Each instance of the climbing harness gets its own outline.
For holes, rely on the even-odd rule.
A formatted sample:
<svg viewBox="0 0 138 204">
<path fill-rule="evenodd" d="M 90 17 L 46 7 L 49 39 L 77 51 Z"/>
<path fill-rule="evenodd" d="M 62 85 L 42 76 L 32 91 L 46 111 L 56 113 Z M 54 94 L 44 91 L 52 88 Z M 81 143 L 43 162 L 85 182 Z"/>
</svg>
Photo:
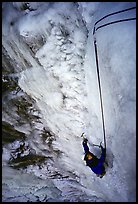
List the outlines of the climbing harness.
<svg viewBox="0 0 138 204">
<path fill-rule="evenodd" d="M 98 56 L 97 43 L 95 34 L 97 30 L 106 26 L 117 23 L 123 22 L 125 21 L 136 20 L 136 18 L 132 18 L 122 19 L 115 21 L 110 22 L 96 27 L 96 25 L 104 19 L 110 16 L 115 15 L 119 13 L 125 12 L 133 9 L 136 9 L 136 7 L 132 7 L 130 8 L 129 8 L 122 10 L 112 13 L 109 14 L 103 17 L 97 21 L 95 22 L 93 32 L 94 46 L 95 54 L 96 64 L 97 72 L 98 82 L 99 88 L 100 102 L 102 117 L 103 134 L 104 136 L 104 147 L 106 150 L 106 136 L 105 129 L 104 114 L 103 106 L 102 95 L 101 85 L 100 78 L 99 65 Z M 100 146 L 98 145 L 93 145 L 96 146 Z"/>
</svg>

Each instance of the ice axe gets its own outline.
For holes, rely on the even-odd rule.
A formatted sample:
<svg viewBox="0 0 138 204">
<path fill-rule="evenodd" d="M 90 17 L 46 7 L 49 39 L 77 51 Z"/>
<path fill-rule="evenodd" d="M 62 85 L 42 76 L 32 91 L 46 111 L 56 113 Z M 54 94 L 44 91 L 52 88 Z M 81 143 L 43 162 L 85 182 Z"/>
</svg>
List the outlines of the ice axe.
<svg viewBox="0 0 138 204">
<path fill-rule="evenodd" d="M 101 143 L 100 141 L 100 145 L 92 144 L 94 146 L 98 146 L 99 148 L 103 145 L 101 145 L 102 141 Z"/>
</svg>

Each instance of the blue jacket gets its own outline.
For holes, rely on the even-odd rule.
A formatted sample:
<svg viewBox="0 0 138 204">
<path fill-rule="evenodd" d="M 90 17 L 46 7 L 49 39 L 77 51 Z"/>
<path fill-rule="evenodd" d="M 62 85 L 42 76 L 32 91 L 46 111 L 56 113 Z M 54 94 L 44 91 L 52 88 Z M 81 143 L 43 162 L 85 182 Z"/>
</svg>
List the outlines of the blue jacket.
<svg viewBox="0 0 138 204">
<path fill-rule="evenodd" d="M 88 148 L 87 142 L 83 142 L 83 146 L 85 153 L 85 158 L 84 158 L 86 161 L 86 165 L 90 167 L 92 171 L 96 174 L 101 174 L 105 172 L 105 169 L 104 164 L 106 155 L 106 151 L 101 145 L 102 154 L 101 152 L 101 157 L 99 159 L 93 154 L 89 151 L 89 146 Z M 93 159 L 88 160 L 87 157 L 87 153 L 90 153 L 93 157 Z"/>
</svg>

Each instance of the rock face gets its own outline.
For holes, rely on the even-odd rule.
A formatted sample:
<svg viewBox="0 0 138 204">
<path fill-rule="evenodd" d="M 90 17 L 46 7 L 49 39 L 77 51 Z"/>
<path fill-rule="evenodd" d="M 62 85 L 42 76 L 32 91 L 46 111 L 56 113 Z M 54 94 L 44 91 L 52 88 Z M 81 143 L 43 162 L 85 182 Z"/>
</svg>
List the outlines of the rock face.
<svg viewBox="0 0 138 204">
<path fill-rule="evenodd" d="M 14 176 L 15 186 L 11 189 L 7 175 L 3 175 L 3 201 L 19 201 L 26 199 L 26 191 L 20 198 L 13 192 L 18 185 L 18 177 L 20 173 L 32 173 L 39 178 L 47 179 L 52 178 L 52 184 L 55 190 L 57 189 L 56 185 L 64 186 L 66 184 L 53 183 L 53 181 L 58 179 L 65 182 L 69 182 L 73 193 L 76 188 L 79 177 L 71 166 L 77 158 L 71 159 L 75 156 L 71 149 L 81 140 L 75 141 L 81 133 L 84 125 L 83 120 L 85 113 L 87 114 L 87 108 L 85 103 L 86 93 L 84 68 L 83 68 L 88 32 L 79 12 L 76 3 L 39 3 L 35 5 L 35 3 L 15 3 L 3 4 L 3 99 L 3 169 L 7 168 L 5 171 L 11 172 L 10 168 L 18 169 L 16 176 Z M 53 196 L 52 188 L 45 187 L 46 191 L 42 190 L 45 197 L 41 198 L 32 194 L 28 201 L 42 200 L 46 201 L 50 199 L 59 201 L 62 200 L 71 201 L 70 196 L 62 196 L 60 192 L 60 198 Z M 76 151 L 76 155 L 81 151 L 81 147 Z M 71 199 L 78 200 L 78 194 L 77 196 Z M 10 188 L 10 194 L 6 193 Z M 67 187 L 66 192 L 70 191 Z M 29 181 L 32 182 L 31 176 Z M 71 184 L 73 179 L 74 184 Z"/>
</svg>

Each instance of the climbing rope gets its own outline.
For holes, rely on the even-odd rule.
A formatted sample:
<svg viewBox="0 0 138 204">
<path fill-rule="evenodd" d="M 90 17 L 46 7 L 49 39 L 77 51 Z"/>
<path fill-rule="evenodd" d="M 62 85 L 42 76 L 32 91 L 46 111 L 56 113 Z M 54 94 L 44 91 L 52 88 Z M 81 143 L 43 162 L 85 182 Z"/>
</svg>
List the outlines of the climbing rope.
<svg viewBox="0 0 138 204">
<path fill-rule="evenodd" d="M 129 8 L 115 12 L 111 13 L 107 15 L 106 15 L 97 21 L 95 22 L 93 32 L 93 36 L 98 29 L 111 24 L 115 23 L 124 22 L 122 21 L 136 20 L 136 18 L 122 19 L 108 23 L 107 23 L 96 28 L 96 25 L 100 22 L 106 18 L 108 18 L 110 16 L 125 12 L 131 10 L 136 9 L 136 7 L 133 7 Z"/>
<path fill-rule="evenodd" d="M 122 10 L 112 13 L 109 14 L 103 17 L 97 21 L 94 25 L 93 33 L 94 39 L 93 37 L 94 41 L 94 46 L 95 54 L 96 62 L 97 74 L 99 87 L 100 101 L 101 110 L 102 116 L 102 125 L 103 129 L 104 143 L 104 147 L 106 150 L 106 136 L 105 129 L 104 114 L 103 106 L 102 95 L 101 84 L 100 79 L 99 64 L 98 58 L 97 43 L 95 34 L 97 30 L 106 26 L 109 25 L 116 23 L 118 23 L 126 21 L 134 20 L 137 18 L 133 18 L 123 19 L 111 22 L 104 24 L 96 28 L 96 25 L 101 21 L 106 18 L 110 16 L 115 15 L 119 13 L 128 11 L 134 9 L 136 9 L 136 7 L 132 7 L 127 9 Z M 97 146 L 99 145 L 94 145 Z"/>
<path fill-rule="evenodd" d="M 94 43 L 95 52 L 97 69 L 98 82 L 99 86 L 100 100 L 101 107 L 102 117 L 103 132 L 104 138 L 104 146 L 106 150 L 106 143 L 105 128 L 104 116 L 103 109 L 102 95 L 101 86 L 100 78 L 99 67 L 98 58 L 97 47 L 97 43 L 95 38 Z"/>
</svg>

